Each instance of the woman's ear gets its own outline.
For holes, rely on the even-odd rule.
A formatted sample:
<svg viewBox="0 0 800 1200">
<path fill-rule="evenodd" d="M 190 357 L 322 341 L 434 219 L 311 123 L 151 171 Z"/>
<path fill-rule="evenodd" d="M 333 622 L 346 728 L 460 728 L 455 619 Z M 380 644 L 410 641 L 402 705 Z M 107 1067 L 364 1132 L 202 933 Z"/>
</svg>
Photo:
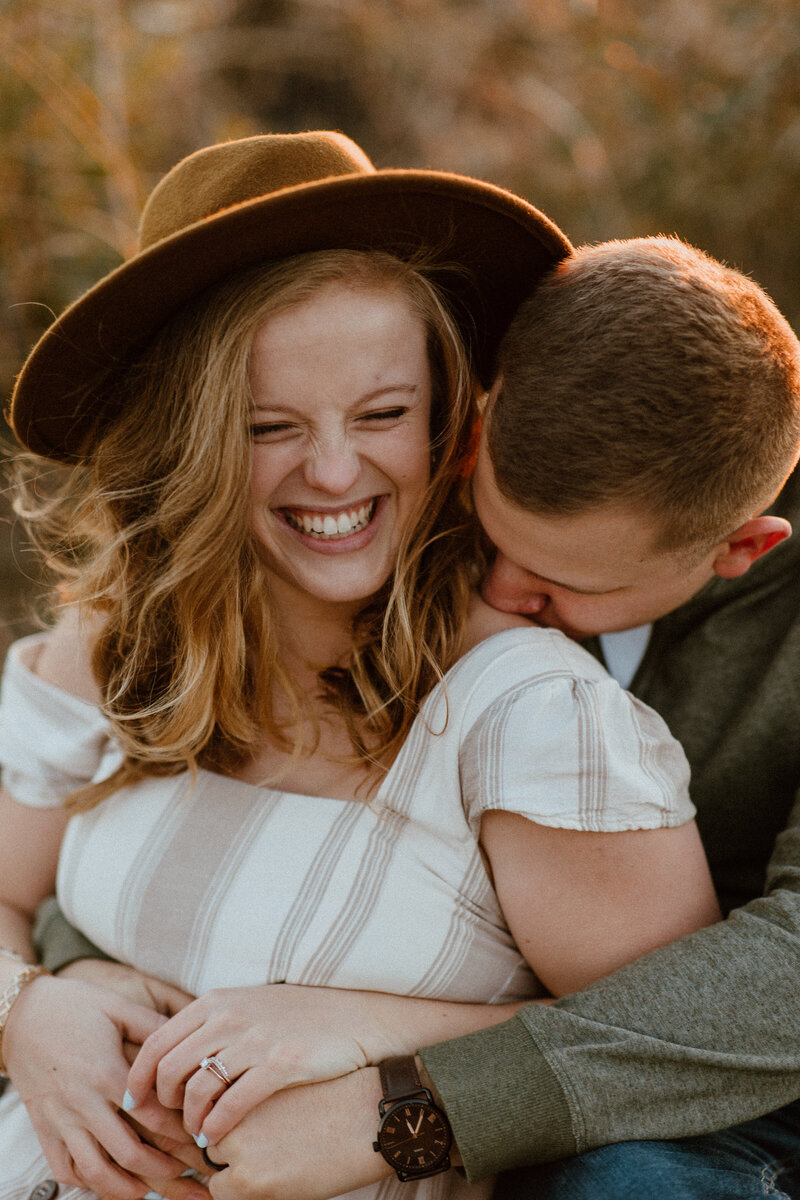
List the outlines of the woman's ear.
<svg viewBox="0 0 800 1200">
<path fill-rule="evenodd" d="M 721 547 L 720 551 L 713 564 L 714 573 L 723 578 L 735 578 L 744 574 L 754 562 L 792 534 L 792 527 L 787 520 L 773 516 L 763 515 L 752 518 L 735 530 Z"/>
</svg>

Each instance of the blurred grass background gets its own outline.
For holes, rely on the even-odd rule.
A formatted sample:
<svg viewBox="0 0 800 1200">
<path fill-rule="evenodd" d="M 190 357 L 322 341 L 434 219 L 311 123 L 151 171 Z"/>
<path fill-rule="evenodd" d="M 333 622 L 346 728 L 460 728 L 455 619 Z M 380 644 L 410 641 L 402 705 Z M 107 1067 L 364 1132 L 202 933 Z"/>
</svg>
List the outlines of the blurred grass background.
<svg viewBox="0 0 800 1200">
<path fill-rule="evenodd" d="M 55 314 L 134 249 L 140 205 L 157 179 L 183 155 L 209 142 L 256 133 L 335 127 L 355 138 L 379 166 L 433 167 L 471 174 L 513 189 L 547 212 L 576 243 L 663 232 L 678 234 L 754 276 L 800 329 L 800 219 L 800 5 L 794 0 L 370 0 L 1 0 L 0 28 L 0 384 L 6 396 L 24 355 Z M 3 503 L 0 507 L 0 657 L 9 639 L 31 628 L 31 605 L 39 592 L 34 567 Z"/>
</svg>

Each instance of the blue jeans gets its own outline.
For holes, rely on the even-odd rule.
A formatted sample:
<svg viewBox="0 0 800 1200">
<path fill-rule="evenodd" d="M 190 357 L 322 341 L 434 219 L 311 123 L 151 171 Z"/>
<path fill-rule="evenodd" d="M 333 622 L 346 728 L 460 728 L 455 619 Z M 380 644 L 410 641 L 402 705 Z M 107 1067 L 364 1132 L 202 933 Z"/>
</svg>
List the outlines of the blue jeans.
<svg viewBox="0 0 800 1200">
<path fill-rule="evenodd" d="M 778 1200 L 800 1200 L 800 1100 L 760 1118 L 717 1133 L 668 1142 L 650 1141 L 621 1143 L 593 1150 L 574 1158 L 510 1172 L 499 1177 L 495 1192 L 496 1200 L 682 1200 L 759 1200 L 765 1196 Z"/>
</svg>

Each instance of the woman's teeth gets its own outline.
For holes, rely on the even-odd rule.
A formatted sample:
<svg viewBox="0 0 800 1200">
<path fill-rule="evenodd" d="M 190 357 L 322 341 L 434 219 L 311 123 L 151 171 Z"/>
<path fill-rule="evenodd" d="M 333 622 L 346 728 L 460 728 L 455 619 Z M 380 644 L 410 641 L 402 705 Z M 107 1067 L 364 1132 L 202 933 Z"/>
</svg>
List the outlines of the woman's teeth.
<svg viewBox="0 0 800 1200">
<path fill-rule="evenodd" d="M 288 523 L 298 531 L 322 540 L 345 537 L 357 532 L 369 524 L 373 516 L 377 501 L 373 501 L 356 509 L 343 511 L 337 515 L 295 511 L 287 509 L 282 510 Z"/>
</svg>

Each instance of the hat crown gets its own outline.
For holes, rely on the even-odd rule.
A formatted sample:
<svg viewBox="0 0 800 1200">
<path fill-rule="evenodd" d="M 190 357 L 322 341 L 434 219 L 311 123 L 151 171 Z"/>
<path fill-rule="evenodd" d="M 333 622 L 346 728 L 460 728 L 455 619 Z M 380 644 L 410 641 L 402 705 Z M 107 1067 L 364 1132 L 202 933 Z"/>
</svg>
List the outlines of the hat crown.
<svg viewBox="0 0 800 1200">
<path fill-rule="evenodd" d="M 151 193 L 142 215 L 139 237 L 140 251 L 201 221 L 232 207 L 288 189 L 338 176 L 375 174 L 374 166 L 358 145 L 340 133 L 321 131 L 298 134 L 262 135 L 215 145 L 193 153 L 173 167 Z"/>
<path fill-rule="evenodd" d="M 382 251 L 413 262 L 421 248 L 441 269 L 435 280 L 462 327 L 483 386 L 490 384 L 496 347 L 515 309 L 543 273 L 571 251 L 570 243 L 549 220 L 519 197 L 480 180 L 433 170 L 377 170 L 356 143 L 338 132 L 320 131 L 295 134 L 260 135 L 207 147 L 187 157 L 164 176 L 152 192 L 143 215 L 138 252 L 97 283 L 60 316 L 34 347 L 20 372 L 11 401 L 9 419 L 23 446 L 57 461 L 82 461 L 91 451 L 94 436 L 117 414 L 121 391 L 110 382 L 182 307 L 237 272 L 298 255 L 333 249 Z"/>
</svg>

